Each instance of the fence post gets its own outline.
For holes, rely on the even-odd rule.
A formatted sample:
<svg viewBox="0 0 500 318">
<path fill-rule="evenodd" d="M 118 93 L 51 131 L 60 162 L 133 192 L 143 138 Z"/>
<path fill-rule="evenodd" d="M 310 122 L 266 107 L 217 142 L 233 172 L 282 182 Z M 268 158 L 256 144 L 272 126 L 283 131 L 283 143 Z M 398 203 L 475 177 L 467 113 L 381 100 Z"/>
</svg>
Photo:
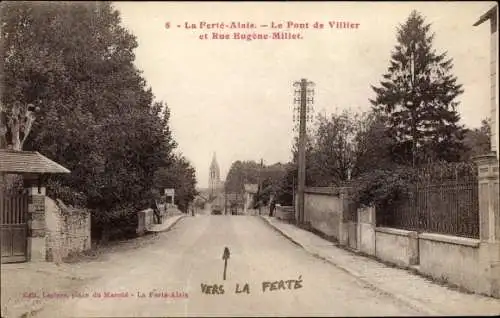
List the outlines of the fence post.
<svg viewBox="0 0 500 318">
<path fill-rule="evenodd" d="M 499 201 L 499 180 L 498 161 L 494 152 L 486 155 L 474 158 L 478 169 L 478 185 L 479 211 L 480 257 L 486 276 L 486 286 L 485 290 L 488 294 L 496 297 L 500 297 L 500 224 Z"/>
<path fill-rule="evenodd" d="M 143 211 L 138 211 L 137 213 L 138 223 L 137 227 L 136 232 L 138 236 L 142 236 L 145 232 L 146 227 L 145 222 L 145 212 Z"/>
<path fill-rule="evenodd" d="M 358 216 L 357 221 L 358 219 L 357 227 L 358 225 L 358 250 L 365 253 L 369 255 L 375 255 L 375 239 L 376 217 L 376 212 L 375 207 L 371 206 L 370 207 L 358 208 L 357 210 Z"/>
<path fill-rule="evenodd" d="M 350 205 L 348 188 L 343 187 L 339 189 L 339 194 L 341 205 L 342 211 L 340 220 L 339 233 L 339 244 L 345 246 L 349 246 L 349 219 Z"/>
</svg>

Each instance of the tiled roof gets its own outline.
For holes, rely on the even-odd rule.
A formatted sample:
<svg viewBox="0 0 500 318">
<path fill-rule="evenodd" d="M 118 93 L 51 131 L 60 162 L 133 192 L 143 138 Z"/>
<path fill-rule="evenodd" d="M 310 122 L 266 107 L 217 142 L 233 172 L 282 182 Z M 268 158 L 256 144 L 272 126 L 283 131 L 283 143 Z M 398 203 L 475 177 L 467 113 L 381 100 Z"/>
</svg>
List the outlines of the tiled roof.
<svg viewBox="0 0 500 318">
<path fill-rule="evenodd" d="M 24 151 L 4 150 L 0 150 L 0 172 L 17 174 L 28 173 L 66 173 L 70 173 L 70 171 L 64 167 L 35 151 Z"/>
<path fill-rule="evenodd" d="M 258 184 L 244 184 L 244 188 L 246 192 L 253 193 L 254 193 L 254 194 L 258 192 Z"/>
</svg>

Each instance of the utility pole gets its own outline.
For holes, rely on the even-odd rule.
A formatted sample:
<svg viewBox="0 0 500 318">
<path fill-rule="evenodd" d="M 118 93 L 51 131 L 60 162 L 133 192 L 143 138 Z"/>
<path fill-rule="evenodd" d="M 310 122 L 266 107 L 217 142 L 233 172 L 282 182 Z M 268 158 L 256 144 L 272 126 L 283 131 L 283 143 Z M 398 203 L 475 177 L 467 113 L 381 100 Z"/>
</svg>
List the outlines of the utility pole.
<svg viewBox="0 0 500 318">
<path fill-rule="evenodd" d="M 297 225 L 304 224 L 305 216 L 304 210 L 305 204 L 304 194 L 305 190 L 306 166 L 306 160 L 305 156 L 306 152 L 306 121 L 312 121 L 312 117 L 308 114 L 312 109 L 314 89 L 308 89 L 308 87 L 312 87 L 314 83 L 302 78 L 300 82 L 295 82 L 294 86 L 299 88 L 295 93 L 294 103 L 299 104 L 299 107 L 294 109 L 299 111 L 298 117 L 299 123 L 299 134 L 298 157 L 298 181 L 297 206 L 298 210 L 297 217 Z"/>
</svg>

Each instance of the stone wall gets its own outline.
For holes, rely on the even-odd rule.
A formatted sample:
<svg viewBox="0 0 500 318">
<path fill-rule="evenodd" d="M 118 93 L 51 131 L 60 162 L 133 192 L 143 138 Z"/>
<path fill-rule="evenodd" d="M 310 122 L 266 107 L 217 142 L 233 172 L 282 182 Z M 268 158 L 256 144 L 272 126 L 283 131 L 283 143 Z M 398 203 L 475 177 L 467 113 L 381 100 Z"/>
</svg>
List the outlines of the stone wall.
<svg viewBox="0 0 500 318">
<path fill-rule="evenodd" d="M 81 252 L 91 248 L 91 217 L 89 211 L 66 206 L 63 202 L 59 200 L 55 201 L 48 197 L 45 197 L 45 211 L 46 233 L 46 261 L 61 262 L 64 258 L 73 253 Z"/>
<path fill-rule="evenodd" d="M 376 227 L 376 210 L 370 207 L 358 209 L 355 215 L 349 212 L 356 206 L 349 201 L 348 188 L 305 188 L 305 221 L 312 229 L 338 241 L 339 245 L 351 248 L 376 257 L 381 260 L 405 267 L 411 267 L 425 275 L 457 285 L 472 291 L 500 298 L 500 222 L 499 199 L 499 167 L 495 152 L 476 158 L 478 177 L 480 239 L 474 239 L 430 233 L 420 233 L 399 229 Z M 284 208 L 277 206 L 275 217 L 284 218 L 287 212 Z"/>
<path fill-rule="evenodd" d="M 500 297 L 498 289 L 498 279 L 500 278 L 498 261 L 500 252 L 500 246 L 496 243 L 484 242 L 480 240 L 432 233 L 420 233 L 400 229 L 376 227 L 374 223 L 359 217 L 358 230 L 358 250 L 367 254 L 372 255 L 381 260 L 405 268 L 413 268 L 422 274 L 451 284 L 460 286 L 470 291 L 485 294 L 496 297 Z M 371 213 L 364 210 L 363 214 L 367 217 Z"/>
<path fill-rule="evenodd" d="M 276 205 L 275 213 L 275 217 L 281 220 L 291 222 L 294 220 L 295 214 L 295 210 L 293 206 L 286 206 Z"/>
<path fill-rule="evenodd" d="M 423 233 L 419 235 L 419 259 L 420 263 L 419 270 L 425 274 L 441 280 L 450 282 L 478 292 L 487 293 L 484 287 L 486 284 L 486 277 L 482 274 L 485 272 L 480 257 L 480 241 L 476 239 L 463 238 L 437 234 Z"/>
<path fill-rule="evenodd" d="M 314 229 L 324 234 L 337 240 L 341 240 L 342 220 L 342 211 L 343 205 L 337 190 L 333 188 L 307 188 L 305 195 L 305 221 Z"/>
<path fill-rule="evenodd" d="M 338 188 L 306 188 L 305 199 L 305 220 L 312 229 L 337 240 L 339 245 L 351 248 L 373 256 L 383 261 L 395 264 L 402 267 L 415 269 L 425 275 L 460 286 L 471 291 L 485 294 L 500 298 L 500 219 L 498 203 L 498 162 L 493 154 L 478 158 L 478 171 L 480 234 L 479 240 L 429 233 L 420 233 L 399 229 L 376 227 L 376 212 L 374 208 L 359 208 L 355 218 L 349 212 L 351 205 L 346 189 Z M 283 218 L 283 207 L 277 207 L 275 217 Z"/>
<path fill-rule="evenodd" d="M 390 228 L 375 228 L 375 256 L 380 259 L 401 266 L 406 267 L 418 264 L 418 241 L 417 232 Z"/>
<path fill-rule="evenodd" d="M 270 214 L 270 206 L 268 205 L 264 206 L 263 205 L 260 209 L 261 215 L 269 216 Z"/>
<path fill-rule="evenodd" d="M 424 275 L 462 287 L 471 291 L 500 298 L 500 227 L 498 162 L 494 153 L 476 158 L 478 174 L 480 237 L 476 239 L 431 233 L 420 233 L 398 229 L 386 228 L 377 228 L 374 222 L 368 222 L 360 217 L 358 226 L 360 239 L 358 249 L 364 252 L 375 249 L 375 256 L 381 260 L 405 267 L 413 267 Z M 376 234 L 372 243 L 373 230 Z"/>
<path fill-rule="evenodd" d="M 138 222 L 137 234 L 139 235 L 143 235 L 154 223 L 155 225 L 154 219 L 154 215 L 153 210 L 150 208 L 137 212 Z"/>
<path fill-rule="evenodd" d="M 324 234 L 325 236 L 337 241 L 342 245 L 356 249 L 358 238 L 358 223 L 353 219 L 349 219 L 349 209 L 353 208 L 352 202 L 350 201 L 348 192 L 349 188 L 323 187 L 308 187 L 305 191 L 305 221 L 311 228 Z"/>
<path fill-rule="evenodd" d="M 369 255 L 375 255 L 375 241 L 376 237 L 375 232 L 375 209 L 372 207 L 367 207 L 365 208 L 360 208 L 357 210 L 358 216 L 358 228 L 357 235 L 358 233 L 357 245 L 357 249 L 362 252 Z"/>
</svg>

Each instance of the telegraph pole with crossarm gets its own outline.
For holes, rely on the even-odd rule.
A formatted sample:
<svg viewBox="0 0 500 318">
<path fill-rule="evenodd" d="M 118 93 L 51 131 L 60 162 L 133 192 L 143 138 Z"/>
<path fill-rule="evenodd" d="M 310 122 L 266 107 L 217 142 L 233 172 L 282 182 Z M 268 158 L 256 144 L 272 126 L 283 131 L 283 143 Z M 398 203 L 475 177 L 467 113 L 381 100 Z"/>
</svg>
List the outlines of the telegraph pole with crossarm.
<svg viewBox="0 0 500 318">
<path fill-rule="evenodd" d="M 302 80 L 294 83 L 294 87 L 298 88 L 295 92 L 294 104 L 299 105 L 294 107 L 294 111 L 298 111 L 298 115 L 297 117 L 299 124 L 298 131 L 299 129 L 298 160 L 298 177 L 297 206 L 296 221 L 298 225 L 303 224 L 305 220 L 304 201 L 305 184 L 306 174 L 306 160 L 305 156 L 306 150 L 306 121 L 312 121 L 312 106 L 314 101 L 313 97 L 314 91 L 311 87 L 314 87 L 314 83 L 305 79 L 300 79 Z M 294 115 L 294 122 L 296 118 Z"/>
</svg>

